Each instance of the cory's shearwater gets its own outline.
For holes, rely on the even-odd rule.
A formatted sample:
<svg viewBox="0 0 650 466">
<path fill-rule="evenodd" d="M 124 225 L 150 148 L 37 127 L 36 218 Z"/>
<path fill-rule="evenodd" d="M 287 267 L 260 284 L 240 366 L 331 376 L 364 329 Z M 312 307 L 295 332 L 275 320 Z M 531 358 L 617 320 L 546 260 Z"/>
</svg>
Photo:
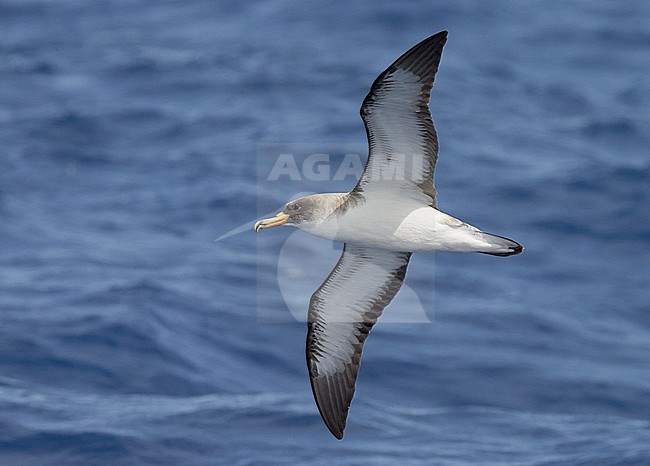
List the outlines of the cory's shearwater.
<svg viewBox="0 0 650 466">
<path fill-rule="evenodd" d="M 484 232 L 439 210 L 433 181 L 438 152 L 437 135 L 427 106 L 448 31 L 442 31 L 415 45 L 377 77 L 360 110 L 367 134 L 369 154 L 365 168 L 356 186 L 348 193 L 317 194 L 292 200 L 275 217 L 258 221 L 255 230 L 283 225 L 293 226 L 317 236 L 344 243 L 343 253 L 331 273 L 312 296 L 308 310 L 307 363 L 313 393 L 322 418 L 333 435 L 339 439 L 343 437 L 348 411 L 354 392 L 364 342 L 377 319 L 402 286 L 411 253 L 436 251 L 477 252 L 498 256 L 521 254 L 523 247 L 513 240 Z"/>
</svg>

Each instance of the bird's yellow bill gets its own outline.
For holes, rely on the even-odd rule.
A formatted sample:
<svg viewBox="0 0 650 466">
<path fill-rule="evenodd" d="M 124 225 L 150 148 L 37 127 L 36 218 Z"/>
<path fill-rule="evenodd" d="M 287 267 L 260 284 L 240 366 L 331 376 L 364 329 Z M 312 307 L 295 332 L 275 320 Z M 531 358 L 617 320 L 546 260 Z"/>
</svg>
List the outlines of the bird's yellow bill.
<svg viewBox="0 0 650 466">
<path fill-rule="evenodd" d="M 256 222 L 254 226 L 255 233 L 260 231 L 260 230 L 265 228 L 269 228 L 286 224 L 290 216 L 282 212 L 280 212 L 274 217 L 268 219 L 264 219 Z"/>
</svg>

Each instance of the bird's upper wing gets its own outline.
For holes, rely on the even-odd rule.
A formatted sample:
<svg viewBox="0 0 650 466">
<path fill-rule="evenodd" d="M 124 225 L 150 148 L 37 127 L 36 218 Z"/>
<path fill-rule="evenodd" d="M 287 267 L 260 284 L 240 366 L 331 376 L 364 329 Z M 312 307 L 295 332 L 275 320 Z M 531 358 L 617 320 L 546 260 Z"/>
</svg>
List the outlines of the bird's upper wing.
<svg viewBox="0 0 650 466">
<path fill-rule="evenodd" d="M 384 309 L 394 297 L 402 285 L 411 253 L 385 251 L 346 244 L 338 263 L 324 282 L 312 296 L 308 316 L 308 329 L 306 355 L 312 390 L 322 418 L 333 435 L 340 440 L 343 436 L 348 410 L 355 391 L 355 384 L 359 368 L 363 345 L 371 329 Z"/>
<path fill-rule="evenodd" d="M 437 196 L 433 181 L 435 166 L 438 154 L 437 136 L 428 107 L 430 94 L 446 40 L 448 31 L 442 31 L 417 44 L 401 56 L 376 79 L 362 105 L 360 112 L 365 125 L 369 146 L 369 156 L 363 173 L 353 192 L 362 192 L 366 195 L 410 197 L 437 208 Z"/>
</svg>

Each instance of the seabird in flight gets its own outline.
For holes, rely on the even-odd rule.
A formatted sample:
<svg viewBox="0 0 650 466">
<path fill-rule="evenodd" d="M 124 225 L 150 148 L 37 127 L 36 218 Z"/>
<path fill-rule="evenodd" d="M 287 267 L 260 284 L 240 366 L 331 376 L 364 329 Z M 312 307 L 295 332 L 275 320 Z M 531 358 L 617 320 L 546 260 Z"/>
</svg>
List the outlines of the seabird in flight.
<svg viewBox="0 0 650 466">
<path fill-rule="evenodd" d="M 337 439 L 342 439 L 359 369 L 364 341 L 384 309 L 401 288 L 411 253 L 437 251 L 478 252 L 498 256 L 521 254 L 523 246 L 513 240 L 484 232 L 439 210 L 434 182 L 434 170 L 438 155 L 437 136 L 428 107 L 430 94 L 448 32 L 442 31 L 412 47 L 376 78 L 360 110 L 367 134 L 369 154 L 365 168 L 356 186 L 348 193 L 316 194 L 292 200 L 275 217 L 258 221 L 255 230 L 283 225 L 293 226 L 317 236 L 344 243 L 342 255 L 331 273 L 311 297 L 308 314 L 308 328 L 306 352 L 308 369 L 315 401 L 326 426 Z"/>
</svg>

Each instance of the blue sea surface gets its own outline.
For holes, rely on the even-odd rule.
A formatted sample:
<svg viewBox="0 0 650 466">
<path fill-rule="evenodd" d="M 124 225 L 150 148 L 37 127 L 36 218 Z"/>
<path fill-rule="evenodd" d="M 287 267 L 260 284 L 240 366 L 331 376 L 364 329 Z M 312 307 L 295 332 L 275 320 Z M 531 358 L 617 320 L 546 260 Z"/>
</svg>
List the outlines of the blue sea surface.
<svg viewBox="0 0 650 466">
<path fill-rule="evenodd" d="M 0 0 L 0 465 L 80 464 L 650 464 L 650 27 L 650 2 L 555 1 L 297 2 L 278 0 L 262 2 L 117 0 Z M 327 275 L 340 254 L 329 242 L 284 228 L 253 234 L 252 221 L 279 208 L 296 193 L 350 190 L 354 179 L 320 181 L 304 177 L 272 183 L 259 174 L 275 161 L 267 147 L 323 152 L 365 151 L 365 132 L 357 111 L 374 78 L 407 48 L 444 28 L 450 32 L 430 104 L 442 146 L 436 176 L 440 209 L 483 229 L 525 244 L 524 254 L 506 259 L 478 254 L 418 254 L 413 257 L 402 295 L 388 308 L 368 340 L 344 441 L 338 442 L 326 430 L 313 401 L 305 365 L 305 316 L 310 294 Z"/>
</svg>

